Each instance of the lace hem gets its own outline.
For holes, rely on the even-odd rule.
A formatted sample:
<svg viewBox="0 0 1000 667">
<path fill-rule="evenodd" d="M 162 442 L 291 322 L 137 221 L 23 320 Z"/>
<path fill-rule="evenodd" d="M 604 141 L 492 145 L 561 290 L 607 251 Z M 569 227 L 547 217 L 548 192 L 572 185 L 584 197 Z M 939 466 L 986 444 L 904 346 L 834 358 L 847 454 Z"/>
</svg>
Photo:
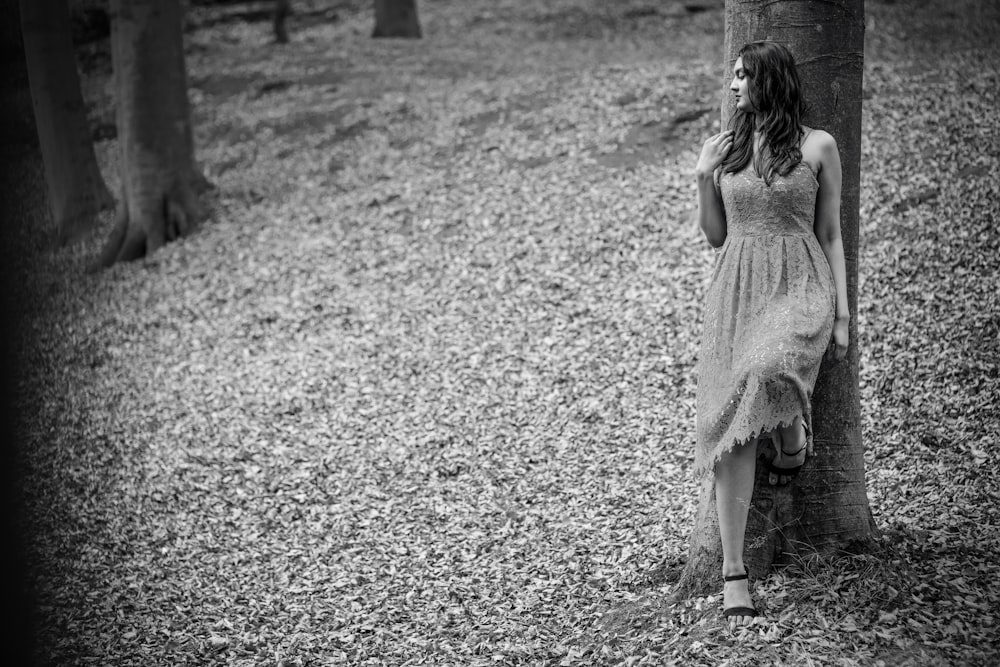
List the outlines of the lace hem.
<svg viewBox="0 0 1000 667">
<path fill-rule="evenodd" d="M 786 418 L 777 418 L 773 416 L 763 417 L 756 420 L 745 438 L 734 438 L 727 443 L 721 442 L 713 448 L 709 454 L 699 461 L 700 457 L 696 457 L 693 471 L 696 479 L 700 481 L 709 476 L 714 474 L 716 466 L 723 455 L 730 452 L 737 447 L 751 445 L 765 435 L 779 428 L 792 426 L 796 418 L 801 417 L 805 423 L 806 433 L 806 448 L 807 457 L 811 457 L 814 452 L 814 443 L 811 408 L 801 413 L 797 412 Z"/>
</svg>

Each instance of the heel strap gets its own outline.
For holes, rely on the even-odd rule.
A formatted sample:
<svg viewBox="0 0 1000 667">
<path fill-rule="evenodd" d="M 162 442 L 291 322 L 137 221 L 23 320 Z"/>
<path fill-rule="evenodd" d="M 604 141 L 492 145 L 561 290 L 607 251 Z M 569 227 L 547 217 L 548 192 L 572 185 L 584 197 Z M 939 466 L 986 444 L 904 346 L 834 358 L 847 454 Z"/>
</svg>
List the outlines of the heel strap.
<svg viewBox="0 0 1000 667">
<path fill-rule="evenodd" d="M 742 580 L 748 579 L 748 573 L 744 573 L 739 575 L 724 576 L 724 581 L 727 582 Z"/>
<path fill-rule="evenodd" d="M 806 449 L 807 445 L 803 445 L 803 446 L 793 452 L 789 452 L 785 451 L 782 447 L 781 451 L 783 455 L 788 456 L 794 456 Z"/>
</svg>

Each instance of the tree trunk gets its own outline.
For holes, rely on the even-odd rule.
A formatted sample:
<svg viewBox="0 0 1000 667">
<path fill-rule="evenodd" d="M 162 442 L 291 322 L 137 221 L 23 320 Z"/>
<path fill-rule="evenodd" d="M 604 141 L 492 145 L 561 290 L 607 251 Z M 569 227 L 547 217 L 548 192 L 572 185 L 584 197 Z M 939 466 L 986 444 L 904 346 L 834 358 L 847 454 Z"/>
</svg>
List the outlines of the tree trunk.
<svg viewBox="0 0 1000 667">
<path fill-rule="evenodd" d="M 60 244 L 76 240 L 96 225 L 96 213 L 115 204 L 98 167 L 88 126 L 72 42 L 69 7 L 65 0 L 20 0 L 20 6 L 25 54 L 37 131 L 44 165 L 51 213 L 57 228 Z"/>
<path fill-rule="evenodd" d="M 291 11 L 290 0 L 276 0 L 273 12 L 273 28 L 276 43 L 284 44 L 288 43 L 289 39 L 286 27 L 286 20 Z"/>
<path fill-rule="evenodd" d="M 769 447 L 760 454 L 746 535 L 745 561 L 751 577 L 764 577 L 772 567 L 811 553 L 829 554 L 864 551 L 877 533 L 866 495 L 860 424 L 859 363 L 856 316 L 851 318 L 851 346 L 846 360 L 836 363 L 824 361 L 812 398 L 815 454 L 808 460 L 800 475 L 787 487 L 770 487 L 763 462 L 774 453 Z M 739 49 L 747 42 L 766 39 L 782 43 L 794 53 L 809 110 L 806 125 L 827 130 L 838 142 L 843 168 L 841 223 L 845 252 L 850 312 L 857 313 L 860 159 L 864 18 L 864 0 L 726 0 L 726 90 Z M 676 592 L 682 596 L 704 594 L 719 589 L 722 558 L 713 484 L 710 479 L 703 484 L 688 559 Z M 727 103 L 723 107 L 723 126 L 736 108 Z"/>
<path fill-rule="evenodd" d="M 416 0 L 375 0 L 375 26 L 372 37 L 395 37 L 420 38 L 422 35 L 417 12 Z"/>
<path fill-rule="evenodd" d="M 29 88 L 25 49 L 22 34 L 19 0 L 6 0 L 3 8 L 8 19 L 0 23 L 0 99 L 4 100 L 0 108 L 0 151 L 9 166 L 13 161 L 13 156 L 37 152 L 38 138 Z M 2 172 L 2 176 L 10 176 L 9 167 Z"/>
<path fill-rule="evenodd" d="M 182 37 L 182 16 L 179 0 L 112 0 L 112 53 L 117 99 L 117 121 L 121 155 L 122 194 L 117 223 L 98 261 L 100 266 L 109 266 L 118 261 L 128 261 L 148 254 L 189 231 L 201 215 L 197 196 L 208 184 L 195 166 Z"/>
</svg>

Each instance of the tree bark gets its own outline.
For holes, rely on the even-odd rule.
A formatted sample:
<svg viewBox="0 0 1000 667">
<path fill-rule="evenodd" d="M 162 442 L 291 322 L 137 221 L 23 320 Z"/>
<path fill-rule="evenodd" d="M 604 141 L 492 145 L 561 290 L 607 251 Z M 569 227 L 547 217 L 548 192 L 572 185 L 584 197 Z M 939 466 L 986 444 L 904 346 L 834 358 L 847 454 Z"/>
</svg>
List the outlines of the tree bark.
<svg viewBox="0 0 1000 667">
<path fill-rule="evenodd" d="M 97 163 L 89 130 L 72 43 L 69 6 L 65 0 L 21 0 L 20 5 L 25 55 L 37 131 L 45 171 L 51 215 L 58 231 L 58 239 L 61 244 L 76 240 L 96 225 L 96 213 L 114 205 L 114 201 L 103 179 Z"/>
<path fill-rule="evenodd" d="M 372 37 L 393 37 L 420 38 L 422 34 L 417 12 L 416 0 L 375 0 L 375 26 Z"/>
<path fill-rule="evenodd" d="M 273 28 L 276 43 L 284 44 L 289 42 L 289 38 L 286 27 L 286 20 L 291 11 L 290 0 L 275 0 L 275 4 L 273 12 Z"/>
<path fill-rule="evenodd" d="M 852 317 L 849 356 L 839 363 L 824 361 L 813 395 L 814 454 L 807 461 L 799 476 L 787 487 L 770 487 L 763 462 L 774 453 L 770 448 L 761 450 L 747 528 L 744 559 L 752 578 L 764 577 L 774 565 L 789 563 L 799 556 L 865 551 L 877 533 L 867 499 L 860 422 L 859 362 L 856 317 Z M 795 57 L 809 110 L 806 125 L 829 131 L 838 142 L 843 168 L 841 223 L 846 262 L 850 313 L 857 313 L 861 119 L 863 66 L 864 0 L 726 0 L 726 69 L 722 75 L 728 86 L 739 49 L 747 42 L 769 39 L 786 45 Z M 676 590 L 680 596 L 702 595 L 719 589 L 722 559 L 713 482 L 707 479 L 701 489 L 695 528 L 691 538 L 689 557 Z M 736 109 L 729 101 L 723 105 L 723 127 Z"/>
<path fill-rule="evenodd" d="M 4 100 L 0 108 L 0 149 L 5 159 L 14 162 L 12 156 L 39 152 L 38 161 L 40 165 L 41 159 L 38 147 L 38 134 L 32 106 L 21 23 L 19 0 L 5 0 L 3 8 L 8 20 L 0 23 L 0 99 Z M 8 168 L 2 175 L 10 175 Z"/>
<path fill-rule="evenodd" d="M 182 38 L 182 15 L 179 0 L 112 0 L 112 57 L 117 97 L 117 121 L 121 155 L 122 194 L 115 228 L 97 262 L 102 267 L 144 256 L 190 231 L 201 215 L 197 195 L 209 186 L 195 165 Z"/>
</svg>

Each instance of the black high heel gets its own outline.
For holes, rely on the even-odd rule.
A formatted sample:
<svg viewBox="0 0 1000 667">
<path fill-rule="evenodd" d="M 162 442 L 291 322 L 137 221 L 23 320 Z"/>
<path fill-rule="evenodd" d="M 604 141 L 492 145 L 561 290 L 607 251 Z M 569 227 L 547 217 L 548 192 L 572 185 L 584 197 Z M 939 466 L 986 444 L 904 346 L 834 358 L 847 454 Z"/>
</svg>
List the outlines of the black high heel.
<svg viewBox="0 0 1000 667">
<path fill-rule="evenodd" d="M 772 459 L 765 462 L 768 472 L 777 476 L 774 486 L 784 486 L 790 483 L 791 479 L 797 476 L 805 463 L 792 467 L 784 467 L 775 465 Z M 780 451 L 781 455 L 790 457 L 794 457 L 807 448 L 808 444 L 808 430 L 803 422 L 801 426 L 803 430 L 804 437 L 802 447 L 793 452 L 789 453 L 775 443 L 775 449 Z M 788 479 L 783 483 L 779 480 L 783 476 Z"/>
<path fill-rule="evenodd" d="M 756 609 L 752 607 L 740 606 L 724 608 L 723 613 L 724 618 L 728 619 L 735 616 L 744 616 L 755 617 L 759 614 Z M 739 575 L 724 576 L 724 581 L 727 582 L 743 580 L 748 580 L 748 574 L 744 573 Z"/>
<path fill-rule="evenodd" d="M 775 465 L 772 460 L 766 462 L 766 467 L 769 472 L 779 476 L 784 476 L 790 479 L 796 477 L 805 463 L 792 467 L 783 467 Z M 804 445 L 793 453 L 786 452 L 783 448 L 780 450 L 782 455 L 791 457 L 796 455 L 806 449 L 807 445 Z M 785 485 L 778 482 L 774 485 Z"/>
</svg>

